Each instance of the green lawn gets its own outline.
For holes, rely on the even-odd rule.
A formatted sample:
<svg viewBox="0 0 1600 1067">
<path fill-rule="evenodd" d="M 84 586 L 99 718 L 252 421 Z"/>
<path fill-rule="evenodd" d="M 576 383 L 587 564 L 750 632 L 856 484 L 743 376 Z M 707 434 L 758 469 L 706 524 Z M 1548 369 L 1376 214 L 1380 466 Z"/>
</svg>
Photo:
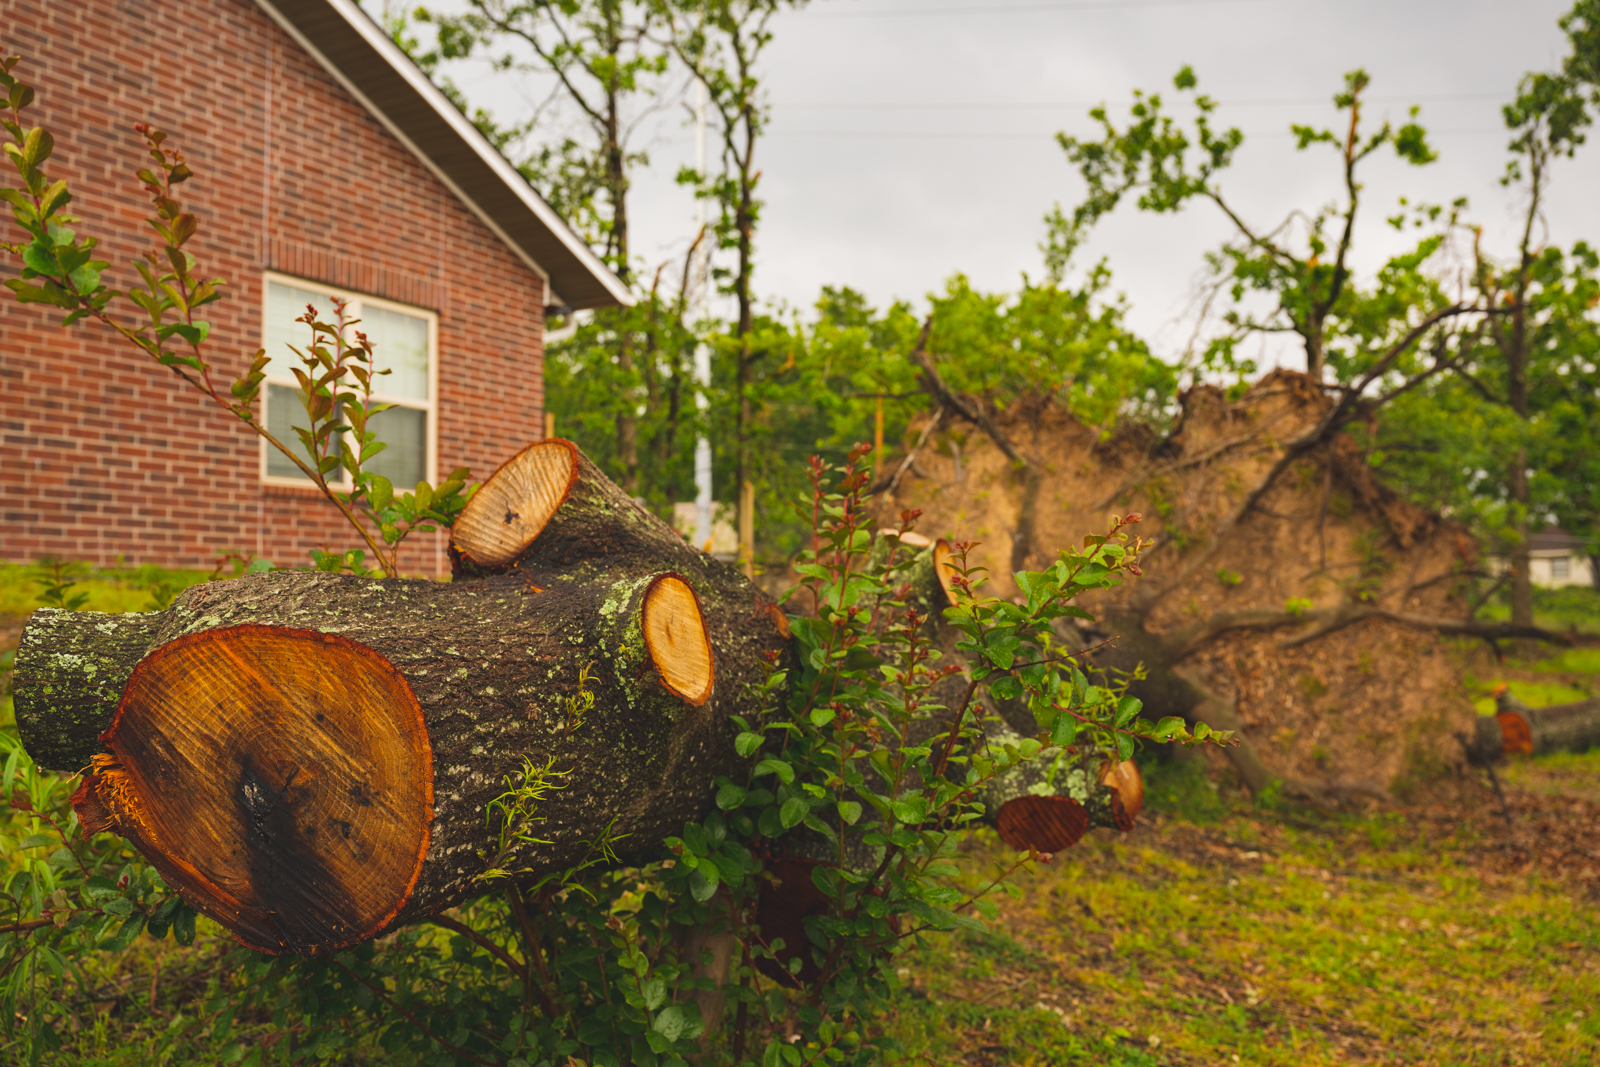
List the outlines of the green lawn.
<svg viewBox="0 0 1600 1067">
<path fill-rule="evenodd" d="M 1590 587 L 1571 586 L 1559 589 L 1534 589 L 1535 624 L 1548 629 L 1600 635 L 1600 591 Z M 1510 618 L 1509 593 L 1501 592 L 1481 609 L 1482 618 L 1505 621 Z"/>
<path fill-rule="evenodd" d="M 147 611 L 155 609 L 157 591 L 164 586 L 173 592 L 208 579 L 210 572 L 194 570 L 174 570 L 150 566 L 122 569 L 95 569 L 79 563 L 63 567 L 64 576 L 76 582 L 67 595 L 87 594 L 89 599 L 83 606 L 84 610 L 108 612 Z M 30 564 L 0 563 L 0 617 L 26 615 L 39 606 L 48 568 Z"/>
<path fill-rule="evenodd" d="M 1102 831 L 1022 880 L 1022 892 L 987 934 L 938 939 L 914 957 L 891 1026 L 919 1062 L 943 1064 L 1249 1064 L 1306 1067 L 1352 1063 L 1592 1065 L 1600 1038 L 1600 914 L 1577 886 L 1536 869 L 1509 877 L 1480 861 L 1493 850 L 1496 827 L 1446 810 L 1321 819 L 1259 816 L 1235 798 L 1212 823 L 1159 813 L 1125 837 Z M 973 855 L 975 870 L 997 853 L 992 840 Z"/>
</svg>

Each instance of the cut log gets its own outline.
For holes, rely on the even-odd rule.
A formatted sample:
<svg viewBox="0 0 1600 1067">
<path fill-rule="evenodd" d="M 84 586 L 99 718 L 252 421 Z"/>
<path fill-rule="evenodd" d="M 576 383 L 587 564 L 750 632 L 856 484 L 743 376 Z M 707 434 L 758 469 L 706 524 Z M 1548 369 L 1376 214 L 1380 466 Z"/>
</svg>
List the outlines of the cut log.
<svg viewBox="0 0 1600 1067">
<path fill-rule="evenodd" d="M 187 900 L 252 946 L 270 952 L 319 953 L 346 947 L 485 891 L 491 866 L 529 883 L 611 848 L 627 860 L 655 856 L 662 841 L 708 808 L 715 778 L 739 768 L 727 716 L 756 713 L 752 689 L 788 647 L 783 613 L 734 569 L 710 560 L 616 488 L 567 442 L 550 441 L 526 450 L 481 488 L 475 501 L 497 503 L 499 530 L 478 507 L 451 546 L 462 580 L 450 584 L 282 571 L 191 588 L 168 611 L 140 616 L 38 611 L 23 634 L 15 679 L 17 719 L 25 743 L 39 765 L 70 771 L 95 764 L 76 800 L 84 826 L 124 832 Z M 544 796 L 522 807 L 538 842 L 500 853 L 487 805 L 522 780 L 530 765 Z"/>
<path fill-rule="evenodd" d="M 1581 752 L 1600 745 L 1600 699 L 1534 708 L 1521 701 L 1502 686 L 1496 692 L 1497 714 L 1478 718 L 1475 735 L 1469 744 L 1469 754 L 1474 762 L 1487 765 L 1507 755 L 1537 756 L 1560 751 Z"/>
<path fill-rule="evenodd" d="M 515 573 L 537 587 L 556 582 L 607 582 L 637 574 L 640 563 L 647 560 L 652 569 L 677 572 L 697 593 L 720 673 L 759 681 L 770 656 L 787 654 L 790 633 L 787 619 L 776 603 L 738 571 L 699 550 L 613 483 L 570 440 L 548 439 L 530 445 L 500 467 L 474 494 L 451 531 L 450 555 L 456 581 Z M 722 714 L 737 713 L 751 718 L 757 710 L 741 683 L 723 687 L 716 701 Z"/>
<path fill-rule="evenodd" d="M 711 652 L 692 589 L 674 574 L 599 585 L 563 584 L 535 591 L 515 577 L 459 585 L 281 572 L 189 589 L 163 616 L 153 650 L 134 665 L 101 657 L 86 670 L 131 674 L 77 804 L 86 829 L 112 829 L 127 836 L 185 898 L 252 947 L 271 952 L 321 953 L 349 946 L 482 891 L 489 866 L 543 872 L 580 863 L 603 837 L 647 853 L 703 811 L 712 780 L 736 767 L 724 722 L 709 706 L 713 688 Z M 552 789 L 537 807 L 541 843 L 496 858 L 484 813 L 527 757 L 551 770 Z M 147 632 L 151 618 L 58 612 L 51 633 L 68 621 L 98 633 L 125 620 Z M 39 705 L 19 688 L 19 721 L 29 737 Z M 581 691 L 594 695 L 592 710 L 570 703 Z M 19 678 L 35 651 L 28 633 Z"/>
<path fill-rule="evenodd" d="M 1143 802 L 1142 777 L 1133 761 L 1105 762 L 1095 771 L 1082 760 L 1061 770 L 1053 781 L 1040 780 L 1028 765 L 1014 770 L 1015 781 L 1000 780 L 986 794 L 985 801 L 993 812 L 998 835 L 1010 847 L 1021 850 L 1033 849 L 1045 854 L 1064 851 L 1077 843 L 1092 828 L 1101 827 L 1130 832 Z M 1013 792 L 1026 782 L 1029 792 Z"/>
</svg>

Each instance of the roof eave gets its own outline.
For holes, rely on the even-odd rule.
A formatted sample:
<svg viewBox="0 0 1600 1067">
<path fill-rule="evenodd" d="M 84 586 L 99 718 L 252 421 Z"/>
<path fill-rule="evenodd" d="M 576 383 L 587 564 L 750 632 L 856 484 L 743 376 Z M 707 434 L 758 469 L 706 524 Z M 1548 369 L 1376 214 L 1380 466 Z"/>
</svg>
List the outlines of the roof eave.
<svg viewBox="0 0 1600 1067">
<path fill-rule="evenodd" d="M 549 283 L 549 301 L 580 309 L 633 305 L 634 295 L 499 152 L 353 0 L 255 0 L 274 22 L 286 31 L 495 233 L 520 259 Z"/>
</svg>

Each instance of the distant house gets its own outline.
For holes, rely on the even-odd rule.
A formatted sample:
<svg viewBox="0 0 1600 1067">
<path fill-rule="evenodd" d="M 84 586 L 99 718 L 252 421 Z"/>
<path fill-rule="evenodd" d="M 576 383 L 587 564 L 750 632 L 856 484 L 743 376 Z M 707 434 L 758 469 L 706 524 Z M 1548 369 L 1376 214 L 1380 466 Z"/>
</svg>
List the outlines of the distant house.
<svg viewBox="0 0 1600 1067">
<path fill-rule="evenodd" d="M 547 309 L 613 306 L 630 302 L 626 288 L 352 0 L 174 0 L 149 4 L 102 0 L 0 0 L 0 48 L 24 56 L 16 73 L 39 90 L 30 117 L 56 137 L 50 172 L 70 181 L 81 232 L 100 236 L 118 288 L 137 280 L 131 264 L 154 243 L 135 169 L 148 164 L 133 124 L 147 121 L 168 132 L 198 175 L 179 189 L 202 231 L 191 245 L 206 276 L 228 279 L 209 345 L 220 379 L 230 381 L 263 345 L 274 358 L 259 416 L 286 439 L 298 413 L 286 346 L 306 337 L 294 319 L 306 306 L 346 298 L 392 373 L 381 380 L 382 398 L 398 405 L 377 426 L 390 445 L 376 467 L 398 485 L 438 479 L 461 465 L 483 478 L 519 447 L 544 434 L 543 329 Z M 294 466 L 127 344 L 93 323 L 62 330 L 58 313 L 16 304 L 6 292 L 0 309 L 0 559 L 24 560 L 50 554 L 94 561 L 208 566 L 218 553 L 237 551 L 295 564 L 314 546 L 354 547 L 355 541 Z M 402 561 L 408 573 L 446 569 L 443 536 L 423 535 Z"/>
<path fill-rule="evenodd" d="M 1533 586 L 1555 588 L 1570 586 L 1591 586 L 1595 584 L 1594 561 L 1589 552 L 1589 543 L 1558 527 L 1550 527 L 1529 536 L 1530 558 L 1529 570 Z M 1490 573 L 1497 575 L 1503 572 L 1509 564 L 1508 557 L 1502 552 L 1489 556 Z"/>
</svg>

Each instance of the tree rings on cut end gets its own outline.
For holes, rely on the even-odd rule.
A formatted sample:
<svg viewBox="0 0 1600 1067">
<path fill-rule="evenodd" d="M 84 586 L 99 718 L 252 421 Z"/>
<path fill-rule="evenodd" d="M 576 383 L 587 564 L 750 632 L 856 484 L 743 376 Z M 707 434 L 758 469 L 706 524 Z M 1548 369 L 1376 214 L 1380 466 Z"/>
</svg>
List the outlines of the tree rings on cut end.
<svg viewBox="0 0 1600 1067">
<path fill-rule="evenodd" d="M 529 445 L 501 466 L 474 494 L 452 526 L 451 544 L 459 553 L 480 565 L 494 567 L 510 565 L 536 539 L 556 510 L 565 502 L 578 473 L 577 447 L 568 440 L 552 438 Z"/>
<path fill-rule="evenodd" d="M 645 594 L 642 610 L 642 627 L 647 650 L 665 686 L 693 706 L 703 706 L 710 697 L 714 683 L 714 669 L 710 641 L 697 596 L 691 586 L 676 574 L 664 574 L 654 580 Z"/>
<path fill-rule="evenodd" d="M 1132 829 L 1133 822 L 1142 808 L 1144 790 L 1141 773 L 1132 759 L 1116 762 L 1109 762 L 1101 769 L 1098 782 L 1113 789 L 1118 801 L 1118 828 L 1125 832 Z"/>
<path fill-rule="evenodd" d="M 1089 829 L 1089 815 L 1082 805 L 1068 797 L 1027 795 L 1010 800 L 1001 807 L 996 817 L 996 824 L 999 835 L 1010 848 L 1031 849 L 1047 853 L 1061 852 L 1073 847 Z"/>
<path fill-rule="evenodd" d="M 876 532 L 879 537 L 895 538 L 901 545 L 918 550 L 926 548 L 933 544 L 933 540 L 921 534 L 911 531 L 902 532 L 896 528 L 881 528 Z"/>
<path fill-rule="evenodd" d="M 132 672 L 112 724 L 102 737 L 113 755 L 99 758 L 87 780 L 83 808 L 131 839 L 190 904 L 225 925 L 243 945 L 271 953 L 320 954 L 357 944 L 379 933 L 409 898 L 428 848 L 433 810 L 432 750 L 418 700 L 399 670 L 372 649 L 343 637 L 311 631 L 246 624 L 180 638 L 153 651 Z"/>
</svg>

